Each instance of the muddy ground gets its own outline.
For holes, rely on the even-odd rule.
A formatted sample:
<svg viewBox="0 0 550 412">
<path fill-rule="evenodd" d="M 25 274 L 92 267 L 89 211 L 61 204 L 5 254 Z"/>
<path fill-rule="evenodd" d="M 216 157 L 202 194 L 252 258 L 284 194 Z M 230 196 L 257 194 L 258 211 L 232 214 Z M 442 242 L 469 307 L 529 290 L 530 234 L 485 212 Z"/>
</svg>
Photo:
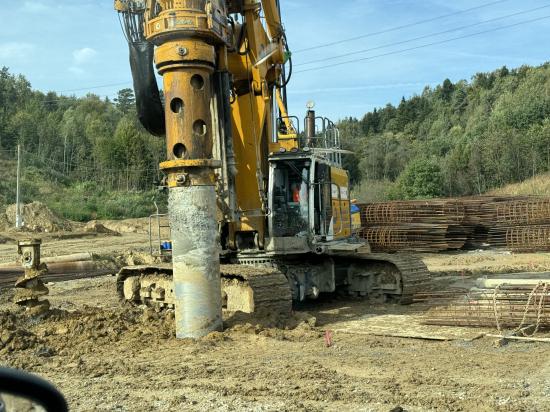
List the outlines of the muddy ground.
<svg viewBox="0 0 550 412">
<path fill-rule="evenodd" d="M 499 348 L 492 337 L 477 339 L 481 333 L 496 331 L 465 328 L 443 328 L 420 325 L 426 306 L 377 305 L 361 300 L 342 300 L 332 296 L 298 308 L 290 320 L 262 319 L 236 314 L 225 314 L 226 331 L 198 341 L 174 339 L 173 314 L 120 305 L 115 296 L 113 276 L 50 284 L 50 300 L 54 310 L 43 318 L 28 318 L 10 303 L 11 290 L 0 291 L 0 364 L 27 370 L 51 380 L 65 394 L 73 411 L 107 410 L 114 411 L 153 410 L 248 410 L 267 411 L 336 410 L 389 411 L 399 406 L 409 411 L 550 411 L 550 343 L 512 343 Z M 439 287 L 471 282 L 471 273 L 526 270 L 550 270 L 550 256 L 546 254 L 518 255 L 490 252 L 424 256 Z M 135 249 L 146 250 L 145 236 L 135 233 L 114 237 L 44 241 L 44 254 L 51 255 L 90 251 L 102 254 L 124 254 Z M 383 336 L 392 334 L 426 335 L 451 339 L 445 342 Z M 8 261 L 15 256 L 12 243 L 0 245 L 0 260 Z"/>
</svg>

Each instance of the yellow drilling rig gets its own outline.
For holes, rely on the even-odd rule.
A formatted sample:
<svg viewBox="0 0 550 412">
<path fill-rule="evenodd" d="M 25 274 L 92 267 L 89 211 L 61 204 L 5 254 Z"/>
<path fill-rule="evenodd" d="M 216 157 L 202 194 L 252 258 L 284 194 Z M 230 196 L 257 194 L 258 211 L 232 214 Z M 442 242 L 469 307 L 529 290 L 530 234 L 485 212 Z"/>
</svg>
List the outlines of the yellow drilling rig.
<svg viewBox="0 0 550 412">
<path fill-rule="evenodd" d="M 348 173 L 343 168 L 339 131 L 334 123 L 317 115 L 310 104 L 301 130 L 301 121 L 287 114 L 286 91 L 292 72 L 291 55 L 281 18 L 279 0 L 116 0 L 115 4 L 128 42 L 139 118 L 146 129 L 156 136 L 166 136 L 167 161 L 161 164 L 169 194 L 169 221 L 173 246 L 171 264 L 123 268 L 116 279 L 121 298 L 137 303 L 175 308 L 177 337 L 200 337 L 222 328 L 222 309 L 247 312 L 290 312 L 293 302 L 319 298 L 320 294 L 340 290 L 352 296 L 372 296 L 410 302 L 412 295 L 427 284 L 428 273 L 424 263 L 410 256 L 398 254 L 373 254 L 367 243 L 353 236 L 352 230 Z M 154 67 L 163 78 L 164 103 L 156 82 Z"/>
</svg>

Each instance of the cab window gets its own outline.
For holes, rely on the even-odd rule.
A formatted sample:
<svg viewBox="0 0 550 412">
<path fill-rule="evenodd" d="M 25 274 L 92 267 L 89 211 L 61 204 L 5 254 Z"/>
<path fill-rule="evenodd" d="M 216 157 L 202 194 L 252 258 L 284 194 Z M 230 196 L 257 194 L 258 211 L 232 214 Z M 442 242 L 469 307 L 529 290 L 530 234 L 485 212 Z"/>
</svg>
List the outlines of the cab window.
<svg viewBox="0 0 550 412">
<path fill-rule="evenodd" d="M 277 162 L 274 171 L 272 214 L 273 223 L 272 228 L 274 237 L 281 237 L 304 236 L 308 234 L 309 220 L 309 174 L 310 162 L 291 160 Z"/>
</svg>

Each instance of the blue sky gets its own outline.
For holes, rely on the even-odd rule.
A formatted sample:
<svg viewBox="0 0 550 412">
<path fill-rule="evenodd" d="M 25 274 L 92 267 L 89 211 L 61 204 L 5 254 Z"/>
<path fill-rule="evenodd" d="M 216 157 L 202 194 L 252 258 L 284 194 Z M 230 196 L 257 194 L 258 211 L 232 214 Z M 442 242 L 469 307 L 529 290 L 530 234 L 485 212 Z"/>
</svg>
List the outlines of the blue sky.
<svg viewBox="0 0 550 412">
<path fill-rule="evenodd" d="M 525 64 L 538 65 L 550 59 L 550 18 L 540 20 L 471 37 L 403 52 L 398 51 L 471 34 L 499 28 L 550 15 L 550 1 L 532 0 L 509 0 L 445 18 L 438 17 L 494 2 L 496 0 L 352 0 L 332 1 L 281 0 L 284 20 L 290 45 L 294 51 L 295 74 L 289 87 L 290 111 L 301 116 L 308 100 L 316 101 L 317 111 L 336 120 L 349 115 L 359 117 L 376 107 L 399 103 L 401 97 L 421 93 L 425 85 L 436 85 L 447 77 L 454 81 L 471 78 L 477 71 L 489 71 L 502 66 L 515 67 Z M 8 66 L 12 72 L 24 74 L 36 89 L 81 95 L 92 92 L 102 96 L 114 97 L 118 89 L 132 85 L 126 46 L 111 0 L 32 0 L 12 2 L 2 0 L 0 34 L 0 66 Z M 298 50 L 380 31 L 432 18 L 437 18 L 427 23 L 305 52 Z M 394 52 L 398 53 L 330 68 L 299 73 L 303 70 L 357 58 L 368 57 Z M 306 64 L 312 61 L 375 47 L 379 49 L 324 63 Z M 430 36 L 423 39 L 387 47 L 381 47 L 423 36 Z M 433 34 L 469 25 L 473 26 L 438 35 Z M 485 22 L 519 12 L 523 14 L 489 22 Z"/>
</svg>

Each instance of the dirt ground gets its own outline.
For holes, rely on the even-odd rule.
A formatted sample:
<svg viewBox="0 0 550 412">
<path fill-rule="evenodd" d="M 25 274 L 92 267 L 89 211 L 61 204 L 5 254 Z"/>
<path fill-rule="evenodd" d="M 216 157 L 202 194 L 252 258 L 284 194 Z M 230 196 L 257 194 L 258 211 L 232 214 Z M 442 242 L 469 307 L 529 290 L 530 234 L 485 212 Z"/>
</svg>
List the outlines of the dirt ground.
<svg viewBox="0 0 550 412">
<path fill-rule="evenodd" d="M 61 236 L 71 236 L 74 234 L 68 234 L 44 235 L 36 234 L 21 236 L 19 238 L 42 238 L 41 257 L 47 257 L 86 252 L 91 252 L 101 257 L 114 257 L 132 254 L 133 253 L 143 253 L 149 251 L 149 240 L 148 235 L 137 233 L 125 233 L 118 236 L 108 236 L 101 234 L 95 234 L 91 233 L 86 237 L 58 239 Z M 17 246 L 12 233 L 11 238 L 5 243 L 0 245 L 0 264 L 14 263 L 17 259 Z"/>
<path fill-rule="evenodd" d="M 431 273 L 441 276 L 447 275 L 456 276 L 468 276 L 472 275 L 479 276 L 490 274 L 528 272 L 543 272 L 550 271 L 550 253 L 514 253 L 507 251 L 501 251 L 477 250 L 479 251 L 459 252 L 453 252 L 437 254 L 422 254 L 421 256 Z"/>
<path fill-rule="evenodd" d="M 475 339 L 488 330 L 425 326 L 420 323 L 426 306 L 377 305 L 361 300 L 348 301 L 331 296 L 298 308 L 290 320 L 258 319 L 240 314 L 225 313 L 225 331 L 197 341 L 175 339 L 172 312 L 156 313 L 152 310 L 121 305 L 116 298 L 114 277 L 105 277 L 49 284 L 53 312 L 43 318 L 28 318 L 10 303 L 11 290 L 0 290 L 0 364 L 30 371 L 51 380 L 66 396 L 73 411 L 194 410 L 314 411 L 318 410 L 363 411 L 389 411 L 399 407 L 409 411 L 550 411 L 550 343 L 512 343 L 499 347 L 492 338 Z M 515 255 L 492 252 L 474 252 L 461 254 L 425 255 L 424 259 L 440 285 L 467 284 L 475 274 L 525 270 L 536 271 L 550 270 L 550 254 Z M 44 256 L 88 251 L 108 256 L 148 249 L 146 236 L 138 232 L 119 235 L 77 239 L 44 239 Z M 0 263 L 15 260 L 14 243 L 0 244 Z M 450 340 L 436 341 L 384 336 L 393 334 L 428 335 Z"/>
</svg>

